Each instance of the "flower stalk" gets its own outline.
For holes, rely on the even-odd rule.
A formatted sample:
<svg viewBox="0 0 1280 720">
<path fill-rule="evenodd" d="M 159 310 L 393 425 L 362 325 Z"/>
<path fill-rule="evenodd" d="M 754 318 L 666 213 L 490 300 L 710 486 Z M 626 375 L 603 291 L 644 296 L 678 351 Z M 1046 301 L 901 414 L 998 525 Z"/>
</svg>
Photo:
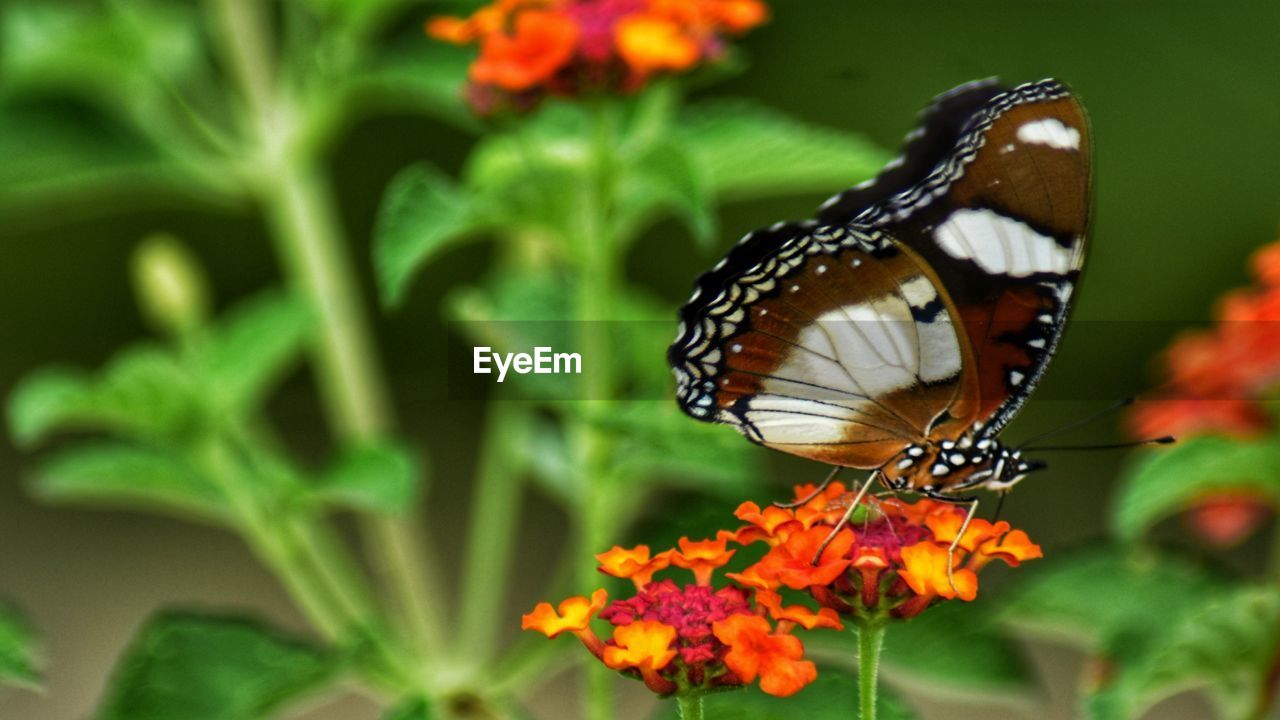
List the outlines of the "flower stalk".
<svg viewBox="0 0 1280 720">
<path fill-rule="evenodd" d="M 703 698 L 702 694 L 677 695 L 677 702 L 680 720 L 703 720 L 704 714 Z"/>
<path fill-rule="evenodd" d="M 859 714 L 860 720 L 876 720 L 879 659 L 883 645 L 886 623 L 878 619 L 869 619 L 858 623 L 855 630 L 858 637 Z"/>
</svg>

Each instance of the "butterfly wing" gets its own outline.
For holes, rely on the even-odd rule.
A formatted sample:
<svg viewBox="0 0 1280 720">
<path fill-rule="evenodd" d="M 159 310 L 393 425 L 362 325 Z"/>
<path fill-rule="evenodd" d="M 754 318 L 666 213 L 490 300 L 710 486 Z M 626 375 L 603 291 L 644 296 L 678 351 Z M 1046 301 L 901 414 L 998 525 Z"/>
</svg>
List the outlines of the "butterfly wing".
<svg viewBox="0 0 1280 720">
<path fill-rule="evenodd" d="M 1090 211 L 1091 155 L 1089 128 L 1084 108 L 1063 84 L 1049 79 L 994 94 L 990 82 L 965 86 L 941 98 L 926 115 L 923 135 L 906 144 L 901 174 L 884 173 L 867 188 L 849 190 L 826 203 L 818 221 L 884 231 L 919 252 L 937 274 L 960 315 L 976 364 L 970 401 L 951 409 L 948 436 L 977 424 L 988 437 L 997 433 L 1012 419 L 1037 384 L 1055 350 L 1069 316 L 1071 301 L 1083 266 Z M 911 184 L 896 192 L 890 190 L 906 179 Z"/>
<path fill-rule="evenodd" d="M 732 424 L 751 440 L 770 447 L 831 464 L 865 468 L 879 467 L 909 442 L 920 442 L 935 419 L 956 401 L 965 362 L 951 309 L 936 290 L 937 281 L 919 255 L 883 234 L 805 224 L 783 224 L 749 234 L 721 264 L 700 279 L 693 298 L 681 311 L 681 329 L 668 354 L 678 379 L 677 395 L 683 408 L 696 418 Z"/>
<path fill-rule="evenodd" d="M 874 179 L 826 202 L 816 222 L 778 225 L 749 234 L 714 268 L 700 278 L 693 297 L 681 311 L 681 328 L 669 351 L 681 406 L 695 418 L 732 424 L 754 442 L 833 464 L 867 468 L 880 466 L 908 444 L 936 436 L 954 437 L 978 424 L 992 435 L 1010 419 L 1040 377 L 1065 323 L 1083 259 L 1084 233 L 1088 217 L 1088 130 L 1081 107 L 1060 84 L 1048 81 L 1006 90 L 989 81 L 964 86 L 941 97 L 923 114 L 921 128 L 909 135 L 902 157 Z"/>
</svg>

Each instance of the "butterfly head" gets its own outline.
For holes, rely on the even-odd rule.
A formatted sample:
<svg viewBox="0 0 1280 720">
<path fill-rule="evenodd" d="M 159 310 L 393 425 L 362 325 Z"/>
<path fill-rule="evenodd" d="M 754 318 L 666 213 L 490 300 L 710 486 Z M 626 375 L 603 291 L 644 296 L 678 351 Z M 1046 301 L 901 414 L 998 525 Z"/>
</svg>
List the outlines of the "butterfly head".
<svg viewBox="0 0 1280 720">
<path fill-rule="evenodd" d="M 933 493 L 947 494 L 980 486 L 998 492 L 1006 492 L 1029 474 L 1046 466 L 1043 461 L 1023 459 L 1020 450 L 1005 446 L 993 438 L 963 437 L 959 439 L 909 445 L 882 469 L 890 487 Z"/>
</svg>

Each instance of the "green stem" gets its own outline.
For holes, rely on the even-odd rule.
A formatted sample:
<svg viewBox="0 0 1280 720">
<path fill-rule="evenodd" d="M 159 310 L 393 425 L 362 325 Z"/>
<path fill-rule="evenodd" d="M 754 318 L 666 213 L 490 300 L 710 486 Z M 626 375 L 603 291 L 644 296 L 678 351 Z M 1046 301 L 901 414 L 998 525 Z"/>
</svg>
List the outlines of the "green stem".
<svg viewBox="0 0 1280 720">
<path fill-rule="evenodd" d="M 614 393 L 613 362 L 605 321 L 612 319 L 616 299 L 617 251 L 611 225 L 615 163 L 613 108 L 602 100 L 595 108 L 592 144 L 592 173 L 584 200 L 582 221 L 572 240 L 578 265 L 576 309 L 578 340 L 584 360 L 583 402 L 590 404 L 608 402 Z M 580 516 L 581 561 L 579 583 L 584 588 L 596 583 L 598 576 L 593 554 L 604 551 L 613 531 L 607 494 L 612 446 L 611 438 L 590 421 L 579 418 L 573 421 L 577 471 L 582 474 Z M 587 666 L 586 707 L 588 720 L 609 720 L 613 718 L 612 694 L 614 674 L 602 665 L 593 662 Z"/>
<path fill-rule="evenodd" d="M 703 720 L 704 716 L 703 697 L 699 694 L 692 694 L 688 695 L 677 695 L 677 701 L 680 720 Z"/>
<path fill-rule="evenodd" d="M 460 615 L 457 645 L 459 652 L 477 664 L 491 660 L 497 645 L 497 632 L 503 625 L 495 619 L 501 618 L 508 596 L 506 590 L 514 548 L 514 535 L 518 524 L 522 495 L 520 477 L 514 474 L 505 451 L 521 440 L 518 433 L 519 410 L 501 401 L 491 402 L 483 438 L 484 445 L 476 473 L 475 495 L 472 501 L 461 584 Z"/>
<path fill-rule="evenodd" d="M 885 628 L 883 621 L 872 620 L 861 623 L 857 628 L 859 647 L 858 663 L 859 685 L 860 720 L 876 720 L 876 708 L 879 660 L 882 648 Z"/>
<path fill-rule="evenodd" d="M 295 108 L 276 84 L 265 6 L 257 0 L 211 0 L 226 60 L 241 94 L 247 114 L 245 130 L 255 143 L 250 158 L 254 190 L 267 211 L 277 249 L 293 283 L 316 312 L 319 331 L 312 352 L 327 417 L 337 436 L 347 442 L 367 442 L 385 436 L 393 422 L 356 284 L 333 209 L 336 205 L 307 148 L 296 147 Z M 362 530 L 387 586 L 392 588 L 405 629 L 422 655 L 439 645 L 441 619 L 432 615 L 436 594 L 429 585 L 426 561 L 415 553 L 415 534 L 406 522 L 376 517 L 363 519 Z"/>
</svg>

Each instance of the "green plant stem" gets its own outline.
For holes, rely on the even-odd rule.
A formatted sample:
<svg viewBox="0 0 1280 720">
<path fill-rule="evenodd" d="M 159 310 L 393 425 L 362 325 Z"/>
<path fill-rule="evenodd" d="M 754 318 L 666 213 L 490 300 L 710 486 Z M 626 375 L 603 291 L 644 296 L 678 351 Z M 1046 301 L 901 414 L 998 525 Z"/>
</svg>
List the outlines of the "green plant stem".
<svg viewBox="0 0 1280 720">
<path fill-rule="evenodd" d="M 472 500 L 461 585 L 457 649 L 477 665 L 491 660 L 497 645 L 497 631 L 502 625 L 497 619 L 503 616 L 514 547 L 514 535 L 518 525 L 522 494 L 521 478 L 514 473 L 507 455 L 509 448 L 522 440 L 518 431 L 520 409 L 499 401 L 491 403 L 483 437 L 483 448 L 476 472 L 475 496 Z"/>
<path fill-rule="evenodd" d="M 292 281 L 317 314 L 319 332 L 312 353 L 328 418 L 338 437 L 349 442 L 365 442 L 384 436 L 391 424 L 390 411 L 356 286 L 333 211 L 335 203 L 306 148 L 296 147 L 295 109 L 275 83 L 265 6 L 257 0 L 211 0 L 226 60 L 237 83 L 247 114 L 246 129 L 256 146 L 249 156 L 254 190 L 267 211 L 277 249 Z M 415 553 L 415 535 L 406 522 L 383 518 L 364 518 L 363 531 L 384 582 L 393 591 L 402 623 L 422 655 L 440 645 L 441 621 L 432 614 L 435 594 L 431 589 L 426 561 Z"/>
<path fill-rule="evenodd" d="M 584 195 L 583 214 L 578 233 L 571 238 L 578 263 L 576 309 L 578 340 L 584 360 L 583 402 L 592 405 L 609 401 L 614 394 L 613 359 L 604 322 L 612 318 L 616 302 L 617 248 L 611 225 L 615 163 L 613 107 L 602 99 L 595 107 L 591 145 L 591 175 Z M 611 438 L 590 421 L 579 418 L 573 421 L 577 468 L 582 477 L 579 514 L 580 530 L 580 587 L 589 587 L 598 577 L 594 555 L 605 550 L 613 532 L 608 497 Z M 613 673 L 602 665 L 593 662 L 587 666 L 585 706 L 589 720 L 611 720 L 613 713 L 612 699 Z"/>
<path fill-rule="evenodd" d="M 699 694 L 694 694 L 690 695 L 677 695 L 677 702 L 680 720 L 703 720 L 704 714 L 703 697 Z"/>
<path fill-rule="evenodd" d="M 877 694 L 879 661 L 883 643 L 885 624 L 882 620 L 867 620 L 857 626 L 858 640 L 859 709 L 859 720 L 875 720 L 877 708 Z"/>
</svg>

